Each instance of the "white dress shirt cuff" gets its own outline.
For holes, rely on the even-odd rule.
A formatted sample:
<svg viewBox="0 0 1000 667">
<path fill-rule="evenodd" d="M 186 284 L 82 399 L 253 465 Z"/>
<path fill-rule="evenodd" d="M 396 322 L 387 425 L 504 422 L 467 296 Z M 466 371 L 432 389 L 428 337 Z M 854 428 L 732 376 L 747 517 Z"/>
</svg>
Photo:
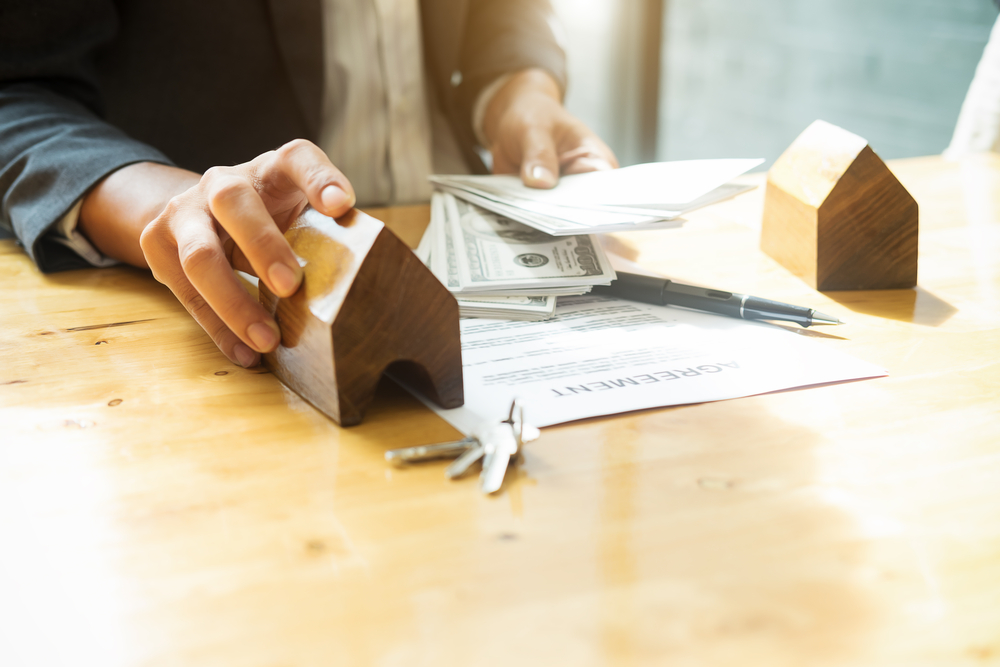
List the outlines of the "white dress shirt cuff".
<svg viewBox="0 0 1000 667">
<path fill-rule="evenodd" d="M 117 265 L 119 261 L 106 257 L 95 248 L 77 229 L 82 203 L 82 198 L 48 232 L 49 238 L 69 248 L 93 266 L 102 268 Z"/>
<path fill-rule="evenodd" d="M 489 104 L 497 93 L 515 74 L 512 73 L 501 76 L 494 81 L 480 92 L 473 107 L 472 118 L 472 124 L 476 139 L 482 147 L 489 149 L 489 143 L 484 134 L 483 129 L 484 115 Z"/>
</svg>

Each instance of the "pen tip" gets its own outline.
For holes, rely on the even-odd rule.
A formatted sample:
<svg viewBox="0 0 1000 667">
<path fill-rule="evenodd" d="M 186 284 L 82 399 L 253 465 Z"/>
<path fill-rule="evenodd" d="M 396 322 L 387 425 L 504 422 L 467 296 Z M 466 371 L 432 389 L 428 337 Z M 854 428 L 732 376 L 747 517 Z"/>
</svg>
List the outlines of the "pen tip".
<svg viewBox="0 0 1000 667">
<path fill-rule="evenodd" d="M 811 324 L 822 324 L 837 325 L 844 324 L 844 322 L 833 316 L 816 311 L 814 311 L 810 319 L 812 320 Z"/>
</svg>

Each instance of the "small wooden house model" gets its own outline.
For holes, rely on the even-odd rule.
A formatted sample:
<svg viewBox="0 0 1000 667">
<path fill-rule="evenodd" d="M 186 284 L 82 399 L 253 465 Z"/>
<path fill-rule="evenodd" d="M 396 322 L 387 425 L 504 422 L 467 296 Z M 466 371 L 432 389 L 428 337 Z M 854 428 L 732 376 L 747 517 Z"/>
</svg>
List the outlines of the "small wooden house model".
<svg viewBox="0 0 1000 667">
<path fill-rule="evenodd" d="M 388 369 L 446 409 L 461 406 L 464 402 L 458 308 L 456 300 L 406 245 L 381 222 L 355 209 L 336 221 L 310 208 L 284 234 L 296 254 L 305 261 L 302 287 L 289 298 L 278 298 L 260 282 L 260 302 L 276 318 L 283 340 L 276 350 L 264 355 L 264 364 L 286 385 L 338 423 L 346 427 L 360 422 L 383 373 Z"/>
<path fill-rule="evenodd" d="M 762 249 L 791 271 L 819 290 L 853 290 L 909 288 L 917 283 L 918 215 L 917 203 L 863 138 L 818 119 L 808 127 L 777 160 L 768 173 L 761 241 Z"/>
</svg>

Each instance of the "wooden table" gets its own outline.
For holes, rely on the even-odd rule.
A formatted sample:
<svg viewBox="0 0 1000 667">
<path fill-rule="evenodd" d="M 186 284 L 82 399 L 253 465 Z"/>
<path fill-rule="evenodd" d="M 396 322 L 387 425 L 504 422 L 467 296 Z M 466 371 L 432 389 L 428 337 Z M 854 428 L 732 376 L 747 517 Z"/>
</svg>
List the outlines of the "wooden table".
<svg viewBox="0 0 1000 667">
<path fill-rule="evenodd" d="M 916 290 L 818 294 L 756 249 L 762 189 L 692 215 L 684 229 L 621 235 L 613 244 L 645 265 L 677 278 L 811 305 L 850 322 L 817 341 L 889 368 L 889 378 L 603 418 L 546 429 L 509 486 L 495 498 L 478 494 L 474 478 L 445 482 L 442 463 L 394 470 L 383 462 L 384 449 L 453 438 L 456 431 L 387 381 L 363 424 L 343 431 L 264 372 L 231 366 L 163 286 L 141 271 L 125 268 L 40 275 L 12 241 L 0 241 L 0 419 L 0 665 L 208 665 L 273 667 L 319 665 L 845 665 L 1000 665 L 1000 157 L 982 157 L 954 163 L 928 157 L 890 165 L 921 204 L 920 286 Z M 413 245 L 429 218 L 426 207 L 375 212 Z"/>
</svg>

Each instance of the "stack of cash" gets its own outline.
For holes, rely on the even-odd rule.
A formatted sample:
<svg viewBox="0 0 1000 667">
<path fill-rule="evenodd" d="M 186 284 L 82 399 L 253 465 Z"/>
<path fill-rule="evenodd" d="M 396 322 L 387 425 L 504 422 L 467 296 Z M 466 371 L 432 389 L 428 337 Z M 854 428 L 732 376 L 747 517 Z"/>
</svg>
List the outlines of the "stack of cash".
<svg viewBox="0 0 1000 667">
<path fill-rule="evenodd" d="M 761 164 L 761 159 L 718 159 L 647 163 L 613 170 L 563 176 L 556 187 L 546 190 L 525 187 L 517 175 L 435 175 L 430 178 L 438 189 L 509 219 L 555 236 L 677 227 L 682 214 L 751 189 L 752 185 L 729 183 L 732 179 Z"/>
<path fill-rule="evenodd" d="M 585 294 L 595 285 L 608 285 L 616 276 L 596 237 L 588 234 L 555 237 L 442 192 L 436 192 L 432 197 L 431 220 L 416 253 L 435 275 L 457 298 L 461 316 L 519 320 L 542 320 L 554 315 L 557 296 Z"/>
</svg>

